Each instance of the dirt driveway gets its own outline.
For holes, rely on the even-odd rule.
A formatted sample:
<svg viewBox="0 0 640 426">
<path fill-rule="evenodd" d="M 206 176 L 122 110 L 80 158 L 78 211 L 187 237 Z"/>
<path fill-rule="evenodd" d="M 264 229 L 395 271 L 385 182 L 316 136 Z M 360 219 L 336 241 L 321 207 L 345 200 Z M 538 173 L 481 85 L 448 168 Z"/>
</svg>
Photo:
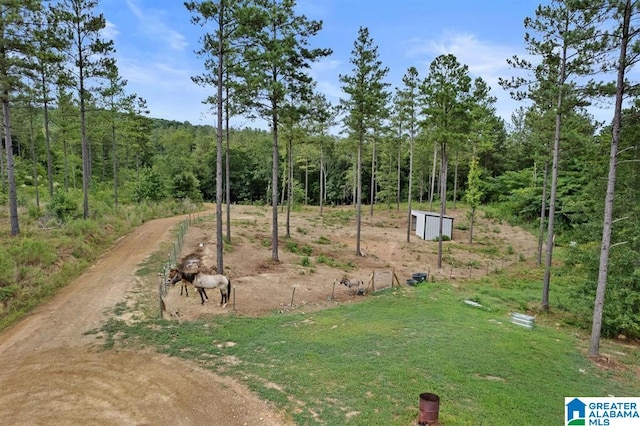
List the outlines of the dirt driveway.
<svg viewBox="0 0 640 426">
<path fill-rule="evenodd" d="M 81 277 L 63 289 L 49 302 L 41 306 L 22 321 L 0 334 L 0 423 L 7 425 L 69 425 L 73 424 L 112 425 L 280 425 L 291 424 L 242 385 L 185 362 L 150 352 L 102 351 L 95 336 L 86 332 L 97 328 L 136 285 L 135 270 L 147 256 L 160 248 L 161 241 L 171 239 L 170 230 L 182 217 L 149 221 L 121 240 Z"/>
</svg>

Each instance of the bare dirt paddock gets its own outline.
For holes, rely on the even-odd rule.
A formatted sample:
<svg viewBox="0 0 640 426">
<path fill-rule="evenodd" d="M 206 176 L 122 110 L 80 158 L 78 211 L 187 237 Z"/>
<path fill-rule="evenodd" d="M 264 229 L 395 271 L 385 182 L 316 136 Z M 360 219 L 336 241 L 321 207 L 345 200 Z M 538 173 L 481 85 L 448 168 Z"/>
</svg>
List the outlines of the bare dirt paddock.
<svg viewBox="0 0 640 426">
<path fill-rule="evenodd" d="M 280 413 L 241 384 L 181 360 L 169 358 L 150 351 L 139 352 L 101 349 L 102 342 L 89 332 L 98 329 L 113 313 L 117 304 L 129 304 L 138 297 L 154 298 L 158 293 L 158 278 L 141 279 L 134 273 L 147 257 L 174 239 L 173 228 L 184 216 L 148 222 L 121 240 L 82 276 L 60 291 L 52 300 L 0 335 L 0 423 L 14 425 L 82 424 L 103 425 L 258 425 L 292 425 L 286 413 Z M 376 278 L 376 288 L 390 284 L 390 271 L 394 270 L 401 284 L 415 272 L 429 272 L 437 279 L 450 278 L 460 281 L 535 255 L 535 239 L 523 231 L 482 219 L 476 228 L 476 245 L 468 246 L 466 230 L 454 229 L 454 241 L 445 243 L 445 268 L 436 271 L 436 244 L 413 238 L 406 244 L 406 212 L 376 212 L 373 217 L 365 216 L 362 227 L 362 247 L 365 257 L 355 256 L 355 226 L 353 220 L 344 220 L 344 209 L 327 209 L 321 218 L 316 207 L 291 215 L 291 240 L 281 238 L 279 262 L 271 261 L 271 209 L 266 207 L 232 206 L 232 238 L 224 257 L 225 269 L 233 284 L 232 301 L 225 309 L 218 306 L 219 292 L 209 291 L 210 301 L 202 306 L 196 292 L 191 287 L 189 297 L 180 296 L 179 286 L 168 289 L 165 317 L 181 321 L 233 312 L 254 316 L 272 312 L 295 310 L 311 311 L 362 300 L 363 296 L 353 295 L 346 287 L 332 284 L 344 274 L 367 281 L 373 270 L 381 272 Z M 181 256 L 196 252 L 208 266 L 215 265 L 215 222 L 203 222 L 191 225 L 185 236 Z M 487 256 L 479 249 L 490 245 L 501 247 L 500 253 Z M 454 226 L 465 221 L 462 212 L 448 211 L 456 220 Z M 285 236 L 285 216 L 280 214 L 280 236 Z"/>
<path fill-rule="evenodd" d="M 444 242 L 444 267 L 437 270 L 437 243 L 424 241 L 412 234 L 411 242 L 407 243 L 407 213 L 392 211 L 375 212 L 373 217 L 363 216 L 361 246 L 364 256 L 355 256 L 356 229 L 354 220 L 344 221 L 345 213 L 353 207 L 325 208 L 321 218 L 318 207 L 291 214 L 290 239 L 281 238 L 286 235 L 284 214 L 279 216 L 279 262 L 271 261 L 271 210 L 267 207 L 233 206 L 231 245 L 226 251 L 224 257 L 225 274 L 229 276 L 233 286 L 231 303 L 224 309 L 219 306 L 220 295 L 217 290 L 207 292 L 211 299 L 202 307 L 196 289 L 190 288 L 189 298 L 180 295 L 180 286 L 169 288 L 165 301 L 169 317 L 182 320 L 234 311 L 241 315 L 253 316 L 296 309 L 307 311 L 322 309 L 344 303 L 353 303 L 363 298 L 341 284 L 333 284 L 344 276 L 364 281 L 371 292 L 371 280 L 376 290 L 391 286 L 394 272 L 398 282 L 402 285 L 417 272 L 429 273 L 433 280 L 452 279 L 461 280 L 478 277 L 510 263 L 535 256 L 535 238 L 520 229 L 491 222 L 481 218 L 475 228 L 474 245 L 468 245 L 468 232 L 454 228 L 453 241 Z M 214 221 L 195 221 L 186 232 L 179 259 L 197 255 L 208 268 L 216 265 L 216 233 Z M 482 255 L 482 248 L 490 244 L 503 248 L 491 256 Z M 455 218 L 454 227 L 461 221 L 465 223 L 464 212 L 448 211 Z"/>
</svg>

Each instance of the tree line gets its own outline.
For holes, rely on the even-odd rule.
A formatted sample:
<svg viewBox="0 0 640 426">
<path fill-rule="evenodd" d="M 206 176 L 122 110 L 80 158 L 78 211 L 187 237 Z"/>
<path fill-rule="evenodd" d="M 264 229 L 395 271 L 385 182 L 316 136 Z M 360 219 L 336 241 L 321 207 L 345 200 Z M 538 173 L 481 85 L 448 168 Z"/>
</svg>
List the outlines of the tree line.
<svg viewBox="0 0 640 426">
<path fill-rule="evenodd" d="M 201 126 L 149 118 L 144 99 L 128 92 L 115 62 L 113 41 L 102 39 L 106 18 L 96 12 L 97 0 L 5 1 L 0 8 L 0 78 L 3 113 L 3 148 L 0 160 L 3 203 L 8 205 L 12 235 L 19 235 L 18 206 L 34 204 L 39 211 L 41 195 L 48 199 L 47 206 L 62 207 L 75 189 L 82 193 L 82 217 L 89 218 L 91 195 L 110 192 L 113 204 L 170 198 L 216 201 L 217 219 L 217 268 L 223 272 L 223 241 L 231 239 L 229 204 L 236 202 L 258 202 L 272 205 L 272 259 L 278 261 L 279 207 L 286 208 L 286 235 L 292 207 L 299 203 L 319 205 L 353 203 L 356 209 L 356 255 L 360 255 L 362 205 L 386 204 L 390 208 L 407 208 L 407 242 L 410 238 L 412 202 L 420 202 L 439 209 L 441 217 L 460 200 L 470 207 L 471 231 L 478 206 L 496 202 L 513 221 L 539 224 L 538 263 L 545 267 L 541 307 L 548 310 L 554 245 L 571 241 L 572 261 L 588 269 L 588 279 L 575 285 L 576 305 L 593 313 L 591 354 L 598 354 L 600 331 L 640 336 L 640 299 L 637 188 L 637 144 L 634 140 L 638 106 L 630 72 L 637 59 L 637 0 L 554 0 L 538 7 L 524 23 L 524 40 L 530 57 L 508 59 L 521 77 L 504 76 L 500 84 L 524 104 L 507 123 L 496 114 L 494 97 L 486 81 L 471 76 L 468 66 L 449 53 L 436 57 L 425 70 L 409 66 L 398 88 L 385 81 L 389 70 L 379 59 L 376 42 L 366 26 L 361 26 L 353 43 L 350 72 L 339 76 L 343 95 L 335 106 L 319 91 L 308 72 L 312 63 L 332 54 L 330 47 L 313 48 L 312 38 L 322 30 L 322 24 L 297 13 L 295 0 L 227 0 L 186 2 L 193 24 L 203 29 L 198 54 L 207 72 L 192 77 L 193 82 L 212 89 L 207 100 L 215 112 L 215 125 Z M 597 123 L 586 109 L 590 104 L 612 101 L 615 105 L 610 123 Z M 229 124 L 233 116 L 260 117 L 269 124 L 269 130 L 232 128 Z M 438 239 L 438 254 L 442 259 L 443 238 Z"/>
</svg>

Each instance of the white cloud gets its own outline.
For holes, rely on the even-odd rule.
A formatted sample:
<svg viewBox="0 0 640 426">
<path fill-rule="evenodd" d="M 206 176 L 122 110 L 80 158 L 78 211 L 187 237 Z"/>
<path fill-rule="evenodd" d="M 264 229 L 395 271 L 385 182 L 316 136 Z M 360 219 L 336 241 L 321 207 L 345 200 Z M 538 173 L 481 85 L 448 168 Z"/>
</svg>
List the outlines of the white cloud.
<svg viewBox="0 0 640 426">
<path fill-rule="evenodd" d="M 115 24 L 107 20 L 106 23 L 105 27 L 101 32 L 101 36 L 106 40 L 116 40 L 117 37 L 120 33 L 117 28 Z"/>
<path fill-rule="evenodd" d="M 344 96 L 341 87 L 337 84 L 324 80 L 326 81 L 319 81 L 317 88 L 321 93 L 323 93 L 327 96 L 328 100 L 335 104 L 338 102 L 340 98 Z"/>
<path fill-rule="evenodd" d="M 336 59 L 332 59 L 329 57 L 320 60 L 311 64 L 311 72 L 312 74 L 316 73 L 333 72 L 337 69 L 342 65 L 342 61 Z"/>
<path fill-rule="evenodd" d="M 505 60 L 515 55 L 517 49 L 510 45 L 500 44 L 479 40 L 475 35 L 467 33 L 445 33 L 441 38 L 434 40 L 413 39 L 406 42 L 409 46 L 406 53 L 409 58 L 422 57 L 428 57 L 429 61 L 442 54 L 453 54 L 461 64 L 466 64 L 469 68 L 469 72 L 474 76 L 480 76 L 493 86 L 497 84 L 499 77 L 507 77 L 512 70 Z"/>
<path fill-rule="evenodd" d="M 126 0 L 127 7 L 138 20 L 138 28 L 155 43 L 162 43 L 169 46 L 172 50 L 181 51 L 185 50 L 189 43 L 186 40 L 185 36 L 174 29 L 170 22 L 172 18 L 161 11 L 156 9 L 149 8 L 142 10 L 136 0 Z"/>
<path fill-rule="evenodd" d="M 337 79 L 338 71 L 342 64 L 342 61 L 328 57 L 312 64 L 309 74 L 316 81 L 317 85 L 316 89 L 320 92 L 325 94 L 330 102 L 336 103 L 342 95 L 342 92 Z"/>
<path fill-rule="evenodd" d="M 507 63 L 507 59 L 516 56 L 526 59 L 530 59 L 520 45 L 504 44 L 482 40 L 473 34 L 446 32 L 440 38 L 430 40 L 414 38 L 406 42 L 407 48 L 405 52 L 407 57 L 424 63 L 426 71 L 434 58 L 443 54 L 453 54 L 461 64 L 468 65 L 471 78 L 480 77 L 491 87 L 491 94 L 497 98 L 496 113 L 509 123 L 512 111 L 525 104 L 512 99 L 507 91 L 499 86 L 499 78 L 509 79 L 511 76 L 522 75 L 522 71 L 514 69 Z"/>
</svg>

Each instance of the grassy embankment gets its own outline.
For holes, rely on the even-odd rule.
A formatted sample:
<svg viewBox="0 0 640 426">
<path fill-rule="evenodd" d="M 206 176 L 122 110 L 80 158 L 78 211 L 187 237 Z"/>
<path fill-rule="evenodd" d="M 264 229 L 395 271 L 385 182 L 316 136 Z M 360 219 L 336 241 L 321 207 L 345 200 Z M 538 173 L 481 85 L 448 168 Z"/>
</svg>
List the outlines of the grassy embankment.
<svg viewBox="0 0 640 426">
<path fill-rule="evenodd" d="M 78 276 L 120 237 L 127 234 L 135 227 L 153 218 L 165 217 L 197 211 L 197 206 L 190 203 L 143 203 L 120 206 L 116 208 L 105 203 L 95 202 L 92 217 L 86 220 L 78 217 L 78 213 L 62 223 L 44 212 L 38 211 L 34 208 L 20 208 L 19 215 L 20 235 L 11 237 L 8 210 L 0 213 L 0 331 L 10 325 L 53 296 L 58 289 L 66 285 Z"/>
</svg>

